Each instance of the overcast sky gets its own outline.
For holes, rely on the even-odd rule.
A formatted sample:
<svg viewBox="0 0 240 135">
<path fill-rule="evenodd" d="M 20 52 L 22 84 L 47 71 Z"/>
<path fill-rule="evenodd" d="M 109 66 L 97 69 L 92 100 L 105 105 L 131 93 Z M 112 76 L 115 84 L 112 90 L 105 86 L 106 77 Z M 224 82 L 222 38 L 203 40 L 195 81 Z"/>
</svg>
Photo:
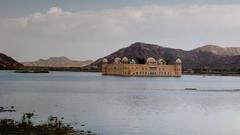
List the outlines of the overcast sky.
<svg viewBox="0 0 240 135">
<path fill-rule="evenodd" d="M 107 55 L 112 52 L 136 42 L 143 42 L 156 44 L 167 47 L 189 50 L 207 44 L 214 44 L 226 47 L 234 46 L 240 48 L 240 1 L 236 0 L 183 0 L 156 0 L 0 0 L 0 52 L 4 53 L 14 58 L 19 61 L 30 61 L 53 56 L 64 56 L 77 60 L 96 59 Z"/>
</svg>

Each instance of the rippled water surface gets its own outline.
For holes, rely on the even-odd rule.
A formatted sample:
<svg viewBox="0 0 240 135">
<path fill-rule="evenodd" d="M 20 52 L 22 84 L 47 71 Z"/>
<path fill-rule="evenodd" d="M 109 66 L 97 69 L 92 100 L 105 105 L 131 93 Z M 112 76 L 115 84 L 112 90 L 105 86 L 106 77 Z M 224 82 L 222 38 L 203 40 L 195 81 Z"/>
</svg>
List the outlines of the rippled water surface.
<svg viewBox="0 0 240 135">
<path fill-rule="evenodd" d="M 37 112 L 39 118 L 45 119 L 50 115 L 64 116 L 66 121 L 74 124 L 76 128 L 91 130 L 103 135 L 240 135 L 240 77 L 206 76 L 189 76 L 185 75 L 180 78 L 123 77 L 103 76 L 99 73 L 58 72 L 52 72 L 49 74 L 18 74 L 11 71 L 0 71 L 0 106 L 15 106 L 17 111 L 13 113 L 0 113 L 0 118 L 17 118 L 24 112 Z M 196 88 L 199 90 L 183 90 L 186 88 Z M 85 127 L 81 127 L 80 124 L 85 124 Z"/>
</svg>

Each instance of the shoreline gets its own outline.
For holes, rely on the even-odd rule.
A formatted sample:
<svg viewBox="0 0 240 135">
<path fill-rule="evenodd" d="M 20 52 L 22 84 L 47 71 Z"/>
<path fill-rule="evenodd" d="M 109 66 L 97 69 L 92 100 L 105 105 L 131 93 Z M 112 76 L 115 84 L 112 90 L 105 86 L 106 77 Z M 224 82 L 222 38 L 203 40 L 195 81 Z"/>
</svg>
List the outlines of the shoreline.
<svg viewBox="0 0 240 135">
<path fill-rule="evenodd" d="M 181 75 L 192 75 L 205 76 L 234 76 L 237 77 L 235 76 L 240 77 L 240 73 L 184 73 Z"/>
<path fill-rule="evenodd" d="M 185 72 L 183 71 L 182 75 L 192 75 L 207 76 L 238 76 L 236 77 L 240 76 L 240 73 L 226 72 L 215 72 L 209 73 L 211 72 L 197 73 L 193 73 Z M 74 68 L 76 70 L 67 70 L 59 68 L 56 69 L 44 70 L 45 72 L 43 73 L 46 73 L 46 71 L 52 72 L 50 71 L 66 72 L 84 72 L 97 73 L 101 73 L 101 71 L 99 70 L 77 70 Z M 12 71 L 16 73 L 24 73 L 26 72 L 22 72 L 20 71 L 25 71 L 27 70 L 15 69 L 16 70 L 10 69 L 3 69 L 5 70 L 0 69 L 0 71 Z M 41 72 L 27 72 L 30 73 L 39 73 Z M 30 71 L 30 69 L 28 70 Z M 19 71 L 21 72 L 18 72 Z"/>
</svg>

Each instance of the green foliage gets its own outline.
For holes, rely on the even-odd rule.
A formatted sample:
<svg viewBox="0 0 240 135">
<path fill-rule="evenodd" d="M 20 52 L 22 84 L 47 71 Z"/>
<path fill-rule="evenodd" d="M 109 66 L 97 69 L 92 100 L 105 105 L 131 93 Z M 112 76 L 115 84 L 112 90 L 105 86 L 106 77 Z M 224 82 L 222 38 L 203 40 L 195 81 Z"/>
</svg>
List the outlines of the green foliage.
<svg viewBox="0 0 240 135">
<path fill-rule="evenodd" d="M 169 64 L 169 60 L 167 59 L 166 58 L 164 65 L 168 65 Z"/>
<path fill-rule="evenodd" d="M 145 64 L 145 59 L 143 58 L 136 58 L 136 62 L 139 64 Z"/>
<path fill-rule="evenodd" d="M 225 69 L 225 72 L 229 72 L 240 73 L 240 68 L 233 68 L 229 69 Z"/>
<path fill-rule="evenodd" d="M 60 119 L 59 121 L 58 117 L 52 116 L 49 117 L 47 122 L 42 124 L 36 125 L 33 124 L 32 119 L 35 115 L 34 113 L 24 113 L 22 117 L 21 123 L 11 119 L 6 119 L 0 120 L 0 135 L 67 135 L 71 133 L 75 133 L 76 131 L 68 124 L 64 124 Z"/>
</svg>

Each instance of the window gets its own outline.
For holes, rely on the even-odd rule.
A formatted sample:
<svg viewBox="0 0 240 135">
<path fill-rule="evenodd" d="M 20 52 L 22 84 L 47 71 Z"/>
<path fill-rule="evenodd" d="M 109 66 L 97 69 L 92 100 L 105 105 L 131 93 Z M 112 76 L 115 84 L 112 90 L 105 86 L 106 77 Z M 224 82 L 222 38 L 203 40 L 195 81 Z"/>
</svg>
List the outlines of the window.
<svg viewBox="0 0 240 135">
<path fill-rule="evenodd" d="M 150 67 L 150 70 L 157 70 L 157 68 L 155 67 Z"/>
<path fill-rule="evenodd" d="M 156 72 L 150 72 L 150 75 L 156 75 Z"/>
</svg>

